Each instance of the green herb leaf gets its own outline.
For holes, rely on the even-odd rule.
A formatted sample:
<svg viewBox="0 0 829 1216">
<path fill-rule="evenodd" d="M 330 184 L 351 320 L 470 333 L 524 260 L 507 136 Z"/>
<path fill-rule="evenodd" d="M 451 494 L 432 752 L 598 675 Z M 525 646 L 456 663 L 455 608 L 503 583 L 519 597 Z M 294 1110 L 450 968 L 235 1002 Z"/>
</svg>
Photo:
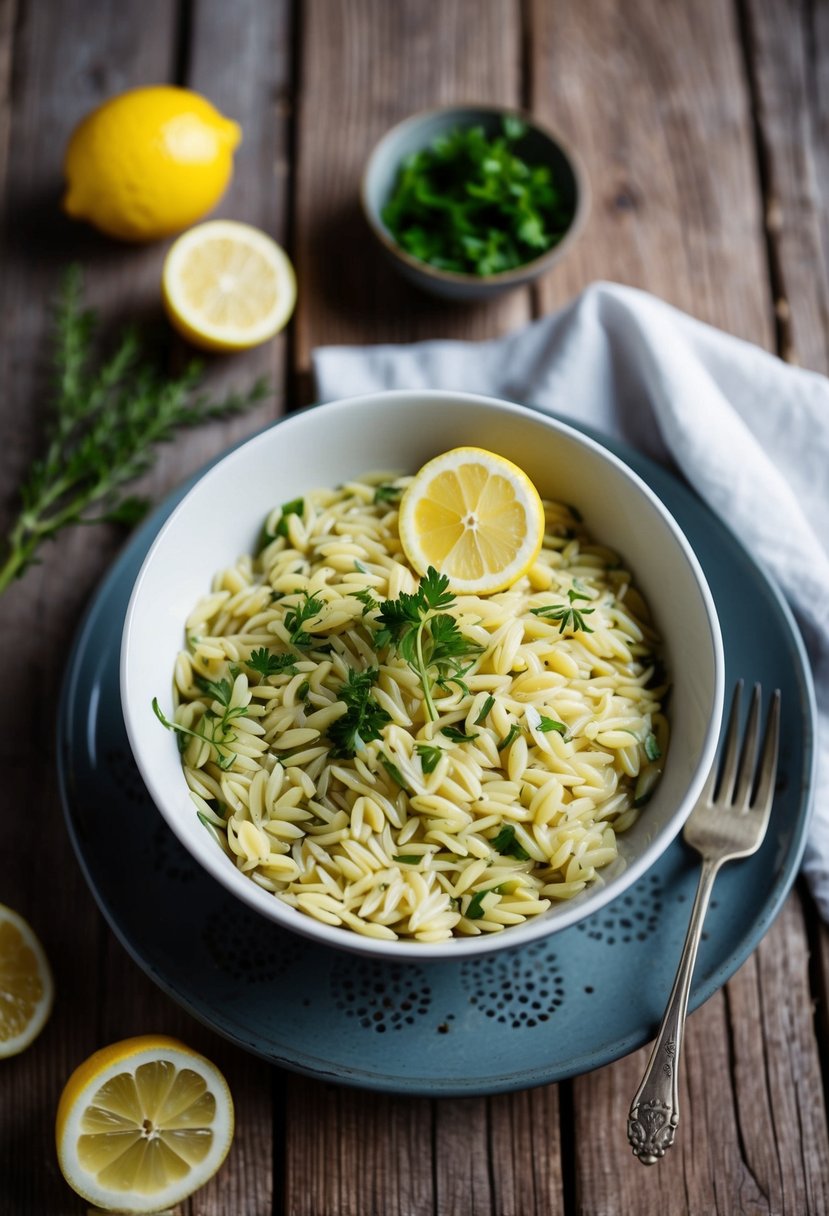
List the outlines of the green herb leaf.
<svg viewBox="0 0 829 1216">
<path fill-rule="evenodd" d="M 289 633 L 291 644 L 297 647 L 309 647 L 313 645 L 314 640 L 304 628 L 305 624 L 317 617 L 325 607 L 323 599 L 316 595 L 310 595 L 306 590 L 300 593 L 304 597 L 301 603 L 287 610 L 284 620 L 285 626 Z"/>
<path fill-rule="evenodd" d="M 486 913 L 483 907 L 483 900 L 486 894 L 490 893 L 494 888 L 484 890 L 480 890 L 473 895 L 464 914 L 467 919 L 473 920 L 482 919 Z"/>
<path fill-rule="evenodd" d="M 529 860 L 530 856 L 516 838 L 516 833 L 514 825 L 506 823 L 492 842 L 492 846 L 495 851 L 503 856 L 511 856 L 521 861 Z"/>
<path fill-rule="evenodd" d="M 304 512 L 304 498 L 300 497 L 282 505 L 280 518 L 276 526 L 276 535 L 287 538 L 289 534 L 288 527 L 288 517 L 291 515 L 297 515 L 301 516 Z"/>
<path fill-rule="evenodd" d="M 512 743 L 522 732 L 522 728 L 520 724 L 516 722 L 511 725 L 509 730 L 505 736 L 498 742 L 497 749 L 499 752 L 509 747 Z"/>
<path fill-rule="evenodd" d="M 466 742 L 470 742 L 478 737 L 478 733 L 467 734 L 462 730 L 452 725 L 441 728 L 441 733 L 445 735 L 450 739 L 455 742 L 461 743 Z"/>
<path fill-rule="evenodd" d="M 376 487 L 373 498 L 373 503 L 377 504 L 394 502 L 398 501 L 402 493 L 402 488 L 391 484 L 381 484 Z"/>
<path fill-rule="evenodd" d="M 170 376 L 163 363 L 132 328 L 121 333 L 111 354 L 98 359 L 96 314 L 82 306 L 83 284 L 80 268 L 72 265 L 63 278 L 54 320 L 53 381 L 51 407 L 41 454 L 31 464 L 21 486 L 19 515 L 12 521 L 0 550 L 0 594 L 35 561 L 44 542 L 57 536 L 66 526 L 110 520 L 132 526 L 143 512 L 144 500 L 125 494 L 125 486 L 152 467 L 157 446 L 172 439 L 178 429 L 244 412 L 270 393 L 262 380 L 245 393 L 214 401 L 197 390 L 202 377 L 202 364 L 192 362 L 179 376 Z"/>
<path fill-rule="evenodd" d="M 594 631 L 584 621 L 585 616 L 592 614 L 595 610 L 591 608 L 576 609 L 573 604 L 578 600 L 589 600 L 590 597 L 577 589 L 570 589 L 567 593 L 570 606 L 553 605 L 530 609 L 531 614 L 544 618 L 557 621 L 559 625 L 559 632 L 563 633 L 569 625 L 572 632 L 580 631 L 589 633 Z"/>
<path fill-rule="evenodd" d="M 489 695 L 485 701 L 478 716 L 475 718 L 475 725 L 483 725 L 488 715 L 495 704 L 495 696 Z"/>
<path fill-rule="evenodd" d="M 378 668 L 370 668 L 360 672 L 350 669 L 346 680 L 340 688 L 339 699 L 347 705 L 347 712 L 328 727 L 328 737 L 334 745 L 331 755 L 335 758 L 345 758 L 353 756 L 369 742 L 381 737 L 382 727 L 391 720 L 390 715 L 371 697 L 371 690 L 379 675 Z"/>
<path fill-rule="evenodd" d="M 431 774 L 437 766 L 443 753 L 443 749 L 438 746 L 421 743 L 415 743 L 415 750 L 421 759 L 421 766 L 424 774 Z"/>
<path fill-rule="evenodd" d="M 413 855 L 399 855 L 393 856 L 392 860 L 396 863 L 401 864 L 418 864 L 422 859 L 421 855 L 411 854 Z"/>
<path fill-rule="evenodd" d="M 378 757 L 383 766 L 392 778 L 402 789 L 407 790 L 409 787 L 400 770 L 383 752 L 380 752 Z"/>
<path fill-rule="evenodd" d="M 565 737 L 567 736 L 567 728 L 565 724 L 545 716 L 541 714 L 539 722 L 536 728 L 540 733 L 555 732 Z"/>
<path fill-rule="evenodd" d="M 232 694 L 233 686 L 229 680 L 223 679 L 216 681 L 212 681 L 204 677 L 197 676 L 195 682 L 199 688 L 225 707 L 229 705 L 230 699 Z"/>
<path fill-rule="evenodd" d="M 250 668 L 264 678 L 277 674 L 296 674 L 295 655 L 284 653 L 277 654 L 269 651 L 265 646 L 252 651 L 247 663 Z"/>
<path fill-rule="evenodd" d="M 653 733 L 649 733 L 646 737 L 644 743 L 644 750 L 648 760 L 655 761 L 661 758 L 662 752 L 656 737 Z"/>
</svg>

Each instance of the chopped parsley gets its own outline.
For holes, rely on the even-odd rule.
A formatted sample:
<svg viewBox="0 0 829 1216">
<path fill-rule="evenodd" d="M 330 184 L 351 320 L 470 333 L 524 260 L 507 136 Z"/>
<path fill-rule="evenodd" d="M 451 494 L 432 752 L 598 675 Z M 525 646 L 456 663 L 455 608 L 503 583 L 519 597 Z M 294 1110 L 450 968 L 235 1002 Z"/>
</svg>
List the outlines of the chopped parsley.
<svg viewBox="0 0 829 1216">
<path fill-rule="evenodd" d="M 516 838 L 516 831 L 513 824 L 505 824 L 498 834 L 491 842 L 493 849 L 503 856 L 511 856 L 518 860 L 523 861 L 529 860 L 530 856 Z"/>
<path fill-rule="evenodd" d="M 470 742 L 478 737 L 478 733 L 467 734 L 462 730 L 454 726 L 450 725 L 441 728 L 441 733 L 445 735 L 451 740 L 458 743 Z"/>
<path fill-rule="evenodd" d="M 495 703 L 495 698 L 491 694 L 486 699 L 479 714 L 474 721 L 476 725 L 483 725 L 488 715 L 492 709 Z"/>
<path fill-rule="evenodd" d="M 646 737 L 644 743 L 644 750 L 648 760 L 655 761 L 661 758 L 662 752 L 658 742 L 654 734 L 650 732 Z"/>
<path fill-rule="evenodd" d="M 569 605 L 553 605 L 530 609 L 531 614 L 559 622 L 559 632 L 563 633 L 569 624 L 572 632 L 579 631 L 587 633 L 594 631 L 585 623 L 584 617 L 594 612 L 594 608 L 584 608 L 580 609 L 575 607 L 576 601 L 589 601 L 590 597 L 577 588 L 572 588 L 567 591 Z"/>
<path fill-rule="evenodd" d="M 247 666 L 264 678 L 278 674 L 296 674 L 295 659 L 294 655 L 282 653 L 278 654 L 271 652 L 265 646 L 252 651 L 250 657 L 247 661 Z"/>
<path fill-rule="evenodd" d="M 371 697 L 371 690 L 379 675 L 378 668 L 370 668 L 359 672 L 350 668 L 347 678 L 339 690 L 338 697 L 347 705 L 347 712 L 329 726 L 327 733 L 334 746 L 331 753 L 334 758 L 349 758 L 364 748 L 365 744 L 381 737 L 382 727 L 391 720 L 390 715 Z"/>
<path fill-rule="evenodd" d="M 497 749 L 499 752 L 508 748 L 522 732 L 522 726 L 518 723 L 513 723 L 505 736 L 497 743 Z"/>
<path fill-rule="evenodd" d="M 433 772 L 437 766 L 443 753 L 443 749 L 438 746 L 421 743 L 415 743 L 415 750 L 421 760 L 421 766 L 424 774 L 429 774 Z"/>
</svg>

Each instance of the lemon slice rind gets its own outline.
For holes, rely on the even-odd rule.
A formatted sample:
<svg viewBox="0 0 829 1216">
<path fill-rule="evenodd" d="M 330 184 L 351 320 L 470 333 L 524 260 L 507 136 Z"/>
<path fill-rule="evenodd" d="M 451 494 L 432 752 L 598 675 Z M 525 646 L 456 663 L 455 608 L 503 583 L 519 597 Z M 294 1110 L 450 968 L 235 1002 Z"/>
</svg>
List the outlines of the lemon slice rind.
<svg viewBox="0 0 829 1216">
<path fill-rule="evenodd" d="M 51 970 L 43 948 L 31 927 L 20 915 L 0 903 L 0 929 L 9 935 L 9 944 L 16 954 L 15 960 L 0 958 L 0 1000 L 8 1006 L 10 1016 L 18 1020 L 21 1001 L 29 1007 L 23 1027 L 15 1034 L 5 1034 L 6 1020 L 0 1012 L 0 1058 L 12 1057 L 27 1048 L 41 1032 L 51 1012 L 54 998 L 54 985 Z"/>
<path fill-rule="evenodd" d="M 98 1208 L 119 1213 L 154 1213 L 177 1205 L 212 1178 L 225 1159 L 233 1137 L 234 1109 L 231 1094 L 222 1073 L 208 1060 L 171 1037 L 143 1036 L 115 1043 L 94 1053 L 69 1077 L 59 1102 L 56 1120 L 56 1146 L 60 1167 L 67 1182 L 80 1195 Z M 159 1172 L 148 1170 L 155 1182 L 142 1181 L 140 1167 L 130 1184 L 128 1169 L 117 1183 L 99 1181 L 102 1175 L 110 1179 L 118 1173 L 119 1136 L 126 1145 L 153 1138 L 164 1141 L 163 1158 L 172 1165 L 174 1175 L 166 1185 L 159 1184 Z M 170 1096 L 179 1080 L 189 1083 L 189 1074 L 194 1074 L 206 1084 L 200 1100 L 204 1107 L 204 1094 L 213 1096 L 212 1117 L 207 1119 L 200 1110 L 190 1118 L 185 1100 L 172 1101 Z M 141 1083 L 139 1070 L 161 1065 L 172 1080 L 151 1098 Z M 166 1100 L 170 1105 L 170 1116 L 165 1122 L 151 1106 L 162 1107 Z M 121 1101 L 100 1096 L 115 1094 Z M 207 1133 L 211 1142 L 205 1152 Z"/>
<path fill-rule="evenodd" d="M 507 459 L 484 449 L 468 446 L 456 448 L 435 457 L 420 469 L 402 497 L 399 514 L 400 539 L 407 559 L 418 574 L 423 575 L 430 565 L 449 578 L 449 589 L 458 594 L 491 594 L 510 587 L 530 569 L 541 548 L 544 532 L 544 508 L 536 488 L 522 469 Z"/>
</svg>

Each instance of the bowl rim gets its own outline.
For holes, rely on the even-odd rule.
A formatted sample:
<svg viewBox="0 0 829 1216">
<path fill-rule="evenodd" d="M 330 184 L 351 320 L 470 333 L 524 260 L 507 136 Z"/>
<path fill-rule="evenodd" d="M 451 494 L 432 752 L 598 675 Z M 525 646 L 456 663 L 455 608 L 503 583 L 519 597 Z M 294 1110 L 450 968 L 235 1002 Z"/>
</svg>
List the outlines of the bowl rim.
<svg viewBox="0 0 829 1216">
<path fill-rule="evenodd" d="M 388 252 L 412 269 L 445 284 L 495 286 L 523 283 L 530 276 L 540 273 L 565 253 L 581 233 L 586 225 L 592 201 L 588 177 L 582 160 L 568 140 L 520 106 L 504 106 L 491 103 L 459 102 L 420 110 L 399 121 L 386 131 L 374 145 L 365 164 L 360 181 L 360 201 L 364 216 L 374 234 Z M 411 255 L 396 242 L 386 228 L 368 198 L 368 178 L 373 165 L 381 151 L 408 128 L 415 128 L 433 116 L 450 114 L 456 111 L 470 111 L 519 118 L 558 148 L 570 165 L 576 184 L 576 205 L 570 224 L 559 242 L 537 256 L 512 269 L 487 275 L 479 275 L 440 269 Z"/>
<path fill-rule="evenodd" d="M 406 939 L 389 940 L 375 939 L 338 926 L 328 926 L 282 902 L 239 871 L 227 868 L 225 853 L 219 847 L 193 859 L 232 896 L 239 898 L 267 921 L 333 948 L 405 963 L 466 958 L 524 945 L 565 929 L 597 911 L 622 894 L 653 865 L 680 832 L 701 791 L 716 754 L 724 703 L 725 657 L 718 616 L 707 579 L 688 539 L 660 498 L 628 464 L 596 440 L 561 419 L 505 400 L 478 394 L 436 389 L 394 389 L 337 399 L 287 414 L 226 452 L 200 474 L 159 529 L 137 573 L 124 618 L 119 667 L 119 683 L 125 727 L 133 757 L 156 809 L 192 857 L 190 833 L 178 815 L 170 812 L 164 789 L 159 786 L 153 767 L 145 761 L 141 746 L 143 723 L 138 720 L 139 707 L 130 703 L 127 680 L 132 663 L 132 625 L 144 583 L 157 551 L 195 493 L 229 463 L 241 461 L 250 447 L 266 442 L 275 430 L 319 411 L 321 415 L 347 413 L 359 402 L 433 398 L 454 400 L 533 420 L 555 433 L 561 433 L 613 465 L 661 518 L 690 569 L 701 597 L 712 650 L 714 682 L 711 713 L 698 762 L 683 800 L 681 816 L 676 811 L 668 824 L 644 847 L 643 852 L 607 883 L 600 878 L 587 890 L 592 896 L 589 912 L 583 912 L 580 897 L 566 902 L 566 909 L 551 924 L 545 915 L 534 917 L 506 932 L 429 943 Z"/>
</svg>

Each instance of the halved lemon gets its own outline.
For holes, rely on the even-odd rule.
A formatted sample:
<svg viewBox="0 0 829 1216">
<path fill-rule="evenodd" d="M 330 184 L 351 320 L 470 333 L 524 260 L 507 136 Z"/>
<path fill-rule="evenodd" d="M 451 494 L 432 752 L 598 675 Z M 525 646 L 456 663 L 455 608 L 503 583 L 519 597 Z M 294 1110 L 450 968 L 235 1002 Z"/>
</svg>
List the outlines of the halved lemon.
<svg viewBox="0 0 829 1216">
<path fill-rule="evenodd" d="M 43 1028 L 51 1012 L 54 988 L 51 972 L 45 953 L 33 930 L 23 918 L 4 905 L 0 905 L 0 1057 L 9 1057 L 22 1051 L 34 1040 Z"/>
<path fill-rule="evenodd" d="M 409 562 L 421 576 L 431 566 L 450 579 L 450 589 L 458 593 L 489 594 L 510 587 L 531 567 L 541 547 L 544 531 L 544 509 L 537 490 L 522 469 L 503 457 L 477 447 L 458 447 L 430 460 L 417 474 L 402 498 L 399 516 L 400 540 Z"/>
<path fill-rule="evenodd" d="M 163 298 L 171 323 L 192 344 L 208 350 L 231 351 L 250 348 L 271 338 L 284 327 L 292 314 L 296 298 L 296 282 L 292 265 L 283 249 L 268 235 L 255 227 L 234 221 L 216 220 L 193 227 L 175 241 L 165 259 L 162 278 Z"/>
<path fill-rule="evenodd" d="M 59 1163 L 67 1182 L 80 1195 L 100 1208 L 122 1213 L 153 1213 L 176 1205 L 209 1180 L 222 1164 L 233 1138 L 234 1110 L 231 1095 L 223 1075 L 210 1061 L 173 1038 L 152 1035 L 126 1039 L 99 1050 L 78 1067 L 67 1082 L 59 1102 L 56 1121 L 56 1140 Z"/>
</svg>

